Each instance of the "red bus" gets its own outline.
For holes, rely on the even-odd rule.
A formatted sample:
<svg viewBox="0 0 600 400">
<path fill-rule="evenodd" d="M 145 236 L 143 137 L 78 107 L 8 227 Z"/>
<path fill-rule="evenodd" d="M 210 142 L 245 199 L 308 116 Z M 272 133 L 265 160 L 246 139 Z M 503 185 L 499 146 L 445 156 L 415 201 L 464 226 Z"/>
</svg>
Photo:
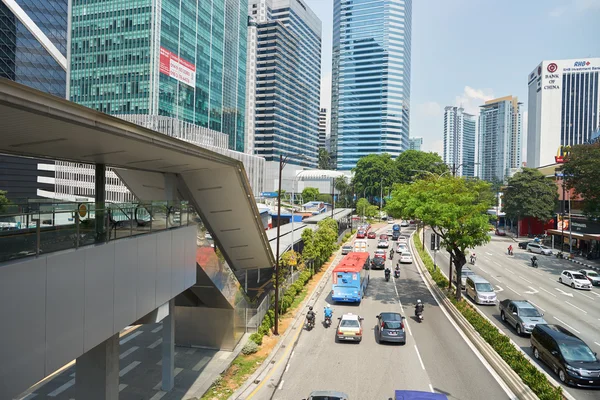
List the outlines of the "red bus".
<svg viewBox="0 0 600 400">
<path fill-rule="evenodd" d="M 351 252 L 345 256 L 333 270 L 332 283 L 332 300 L 338 302 L 360 302 L 364 296 L 370 278 L 369 273 L 369 269 L 370 257 L 368 252 Z"/>
</svg>

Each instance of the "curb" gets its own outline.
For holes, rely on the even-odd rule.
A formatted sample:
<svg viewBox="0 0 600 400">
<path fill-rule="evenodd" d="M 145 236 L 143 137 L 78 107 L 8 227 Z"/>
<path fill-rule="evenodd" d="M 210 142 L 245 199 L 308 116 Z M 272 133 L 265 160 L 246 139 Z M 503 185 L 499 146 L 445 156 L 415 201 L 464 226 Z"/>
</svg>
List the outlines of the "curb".
<svg viewBox="0 0 600 400">
<path fill-rule="evenodd" d="M 563 258 L 568 261 L 585 267 L 589 269 L 592 269 L 596 271 L 600 270 L 600 266 L 586 264 L 586 263 L 574 259 L 568 258 Z"/>
<path fill-rule="evenodd" d="M 298 323 L 300 319 L 304 319 L 304 313 L 299 311 L 294 320 L 289 326 L 269 355 L 263 362 L 261 366 L 246 381 L 239 389 L 230 396 L 230 399 L 242 399 L 242 395 L 253 385 L 258 384 L 264 380 L 265 375 L 269 373 L 271 368 L 275 362 L 273 360 L 283 345 L 286 339 L 291 335 L 294 330 L 298 328 Z M 303 300 L 298 309 L 299 310 L 303 309 L 307 304 L 313 301 L 314 297 L 320 295 L 326 283 L 330 276 L 330 271 L 334 265 L 337 265 L 336 259 L 341 255 L 341 248 L 334 253 L 334 259 L 323 275 L 312 293 Z M 301 332 L 296 339 L 291 345 L 293 349 L 296 345 L 301 335 Z M 353 234 L 349 240 L 351 240 L 354 236 Z"/>
<path fill-rule="evenodd" d="M 440 302 L 472 343 L 510 389 L 519 399 L 526 400 L 534 400 L 539 399 L 529 386 L 525 385 L 518 375 L 496 352 L 478 333 L 454 306 L 433 280 L 424 265 L 417 251 L 417 265 L 423 275 L 439 298 Z M 411 247 L 414 248 L 414 244 L 411 240 Z"/>
</svg>

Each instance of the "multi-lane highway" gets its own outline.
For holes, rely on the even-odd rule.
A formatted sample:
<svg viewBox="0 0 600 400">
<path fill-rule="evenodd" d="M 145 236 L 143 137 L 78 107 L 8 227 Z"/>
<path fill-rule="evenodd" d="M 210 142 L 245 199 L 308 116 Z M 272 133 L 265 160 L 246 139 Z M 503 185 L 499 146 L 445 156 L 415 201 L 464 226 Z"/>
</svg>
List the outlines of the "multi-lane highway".
<svg viewBox="0 0 600 400">
<path fill-rule="evenodd" d="M 466 265 L 476 273 L 486 279 L 495 287 L 499 301 L 507 298 L 527 300 L 538 308 L 544 315 L 544 319 L 550 324 L 559 324 L 574 333 L 586 342 L 593 351 L 600 353 L 600 309 L 597 305 L 600 301 L 600 288 L 594 286 L 591 291 L 577 290 L 558 282 L 559 275 L 564 269 L 575 270 L 581 268 L 576 264 L 550 256 L 537 255 L 539 267 L 537 269 L 530 266 L 530 259 L 532 254 L 520 249 L 512 239 L 492 236 L 490 243 L 475 250 L 477 260 L 475 265 Z M 481 311 L 528 354 L 532 356 L 529 337 L 517 336 L 515 328 L 502 323 L 498 306 L 477 306 Z M 565 389 L 577 399 L 600 399 L 600 392 L 592 390 L 583 390 L 565 386 Z M 447 275 L 449 262 L 448 254 L 442 251 L 437 253 L 437 263 Z M 512 243 L 514 255 L 508 256 L 507 249 Z M 553 376 L 558 378 L 541 362 L 542 367 Z M 431 231 L 426 231 L 427 240 Z"/>
<path fill-rule="evenodd" d="M 395 389 L 410 389 L 446 393 L 449 399 L 506 399 L 513 396 L 496 378 L 494 373 L 471 348 L 446 316 L 428 290 L 414 264 L 403 265 L 400 279 L 385 282 L 383 270 L 371 271 L 371 278 L 365 297 L 360 305 L 334 304 L 334 324 L 328 329 L 319 323 L 312 331 L 303 330 L 288 362 L 281 364 L 277 372 L 277 384 L 272 387 L 265 386 L 249 398 L 258 399 L 287 399 L 307 397 L 312 390 L 337 390 L 345 392 L 353 399 L 387 399 L 392 396 Z M 378 343 L 376 336 L 376 315 L 383 311 L 400 312 L 406 316 L 407 334 L 407 343 L 403 345 Z M 362 343 L 335 343 L 336 317 L 349 312 L 357 314 L 364 318 Z M 312 304 L 317 312 L 317 320 L 322 322 L 324 305 L 330 302 L 330 279 L 324 291 Z M 425 302 L 424 321 L 418 324 L 413 317 L 414 306 L 418 298 Z M 369 252 L 373 255 L 377 239 L 369 239 Z M 386 232 L 390 226 L 379 225 L 378 234 Z M 410 235 L 412 228 L 403 228 L 402 235 Z M 391 267 L 392 263 L 388 258 L 387 264 Z"/>
</svg>

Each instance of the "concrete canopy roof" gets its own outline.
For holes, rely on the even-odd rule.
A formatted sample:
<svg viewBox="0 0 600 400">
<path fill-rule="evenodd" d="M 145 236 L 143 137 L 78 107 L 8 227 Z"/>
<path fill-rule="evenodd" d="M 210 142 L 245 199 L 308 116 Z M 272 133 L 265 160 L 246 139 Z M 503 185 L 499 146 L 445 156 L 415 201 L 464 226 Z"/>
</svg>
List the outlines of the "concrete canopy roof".
<svg viewBox="0 0 600 400">
<path fill-rule="evenodd" d="M 188 143 L 16 83 L 0 78 L 0 153 L 30 157 L 90 164 L 101 164 L 126 170 L 127 175 L 143 190 L 130 189 L 142 200 L 165 200 L 166 175 L 175 176 L 178 190 L 184 199 L 192 203 L 219 244 L 229 265 L 236 270 L 271 267 L 275 263 L 242 162 Z M 145 194 L 157 197 L 144 198 Z"/>
</svg>

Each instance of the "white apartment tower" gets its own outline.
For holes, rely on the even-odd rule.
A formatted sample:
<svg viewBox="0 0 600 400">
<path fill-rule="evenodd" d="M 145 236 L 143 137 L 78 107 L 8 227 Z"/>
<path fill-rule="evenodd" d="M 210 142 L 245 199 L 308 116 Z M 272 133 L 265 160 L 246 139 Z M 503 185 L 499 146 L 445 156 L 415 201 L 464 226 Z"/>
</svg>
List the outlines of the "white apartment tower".
<svg viewBox="0 0 600 400">
<path fill-rule="evenodd" d="M 469 176 L 473 177 L 475 174 L 475 150 L 476 128 L 476 121 L 475 116 L 464 112 L 463 107 L 446 106 L 444 116 L 444 148 L 443 159 L 446 164 L 455 169 L 456 176 Z"/>
<path fill-rule="evenodd" d="M 600 129 L 600 58 L 584 58 L 580 59 L 543 61 L 528 75 L 528 127 L 527 150 L 527 167 L 536 167 L 553 164 L 560 147 L 587 143 L 591 138 L 592 133 Z"/>
</svg>

